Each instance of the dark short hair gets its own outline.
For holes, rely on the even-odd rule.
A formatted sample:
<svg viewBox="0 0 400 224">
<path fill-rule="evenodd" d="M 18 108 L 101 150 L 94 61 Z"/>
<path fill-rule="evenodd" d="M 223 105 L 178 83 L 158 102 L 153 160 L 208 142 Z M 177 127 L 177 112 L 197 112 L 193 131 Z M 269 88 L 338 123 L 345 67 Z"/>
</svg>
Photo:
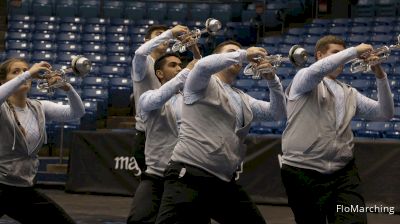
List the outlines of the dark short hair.
<svg viewBox="0 0 400 224">
<path fill-rule="evenodd" d="M 156 30 L 162 30 L 164 31 L 169 30 L 167 29 L 169 28 L 164 25 L 154 25 L 150 26 L 146 32 L 145 37 L 145 39 L 151 39 L 151 34 Z"/>
<path fill-rule="evenodd" d="M 5 61 L 0 64 L 0 80 L 5 80 L 12 64 L 16 62 L 22 62 L 26 64 L 28 64 L 25 59 L 19 58 L 11 58 Z"/>
<path fill-rule="evenodd" d="M 240 48 L 242 48 L 242 46 L 239 42 L 232 40 L 228 40 L 226 41 L 225 41 L 216 46 L 213 52 L 214 54 L 216 53 L 220 53 L 221 50 L 224 46 L 229 45 L 235 45 L 239 47 Z"/>
<path fill-rule="evenodd" d="M 155 61 L 154 66 L 154 71 L 160 70 L 165 64 L 166 60 L 166 58 L 171 57 L 175 57 L 180 58 L 180 55 L 176 53 L 171 53 L 173 52 L 164 54 L 159 58 Z"/>
<path fill-rule="evenodd" d="M 336 44 L 341 45 L 345 48 L 346 48 L 346 44 L 345 44 L 344 40 L 339 37 L 331 35 L 326 35 L 328 36 L 324 36 L 318 40 L 316 44 L 314 54 L 316 58 L 316 56 L 318 51 L 320 51 L 322 53 L 326 53 L 329 47 L 329 44 Z"/>
</svg>

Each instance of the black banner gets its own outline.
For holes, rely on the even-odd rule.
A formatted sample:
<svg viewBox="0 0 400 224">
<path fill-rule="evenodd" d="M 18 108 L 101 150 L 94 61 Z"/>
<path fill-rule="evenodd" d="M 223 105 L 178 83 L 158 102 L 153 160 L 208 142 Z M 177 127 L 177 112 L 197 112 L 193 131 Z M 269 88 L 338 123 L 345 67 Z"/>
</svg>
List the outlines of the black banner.
<svg viewBox="0 0 400 224">
<path fill-rule="evenodd" d="M 68 191 L 78 192 L 126 195 L 133 196 L 139 180 L 134 175 L 134 159 L 130 156 L 133 144 L 134 131 L 104 131 L 100 132 L 84 131 L 74 132 L 70 155 L 69 176 L 66 186 Z M 357 139 L 355 143 L 356 160 L 362 181 L 364 192 L 364 196 L 368 205 L 394 206 L 398 212 L 400 208 L 400 140 L 365 140 Z M 275 137 L 257 136 L 249 136 L 247 140 L 248 150 L 244 165 L 244 170 L 239 181 L 245 188 L 257 203 L 276 204 L 287 204 L 287 199 L 280 175 L 280 167 L 278 156 L 281 152 L 281 141 L 280 136 Z"/>
</svg>

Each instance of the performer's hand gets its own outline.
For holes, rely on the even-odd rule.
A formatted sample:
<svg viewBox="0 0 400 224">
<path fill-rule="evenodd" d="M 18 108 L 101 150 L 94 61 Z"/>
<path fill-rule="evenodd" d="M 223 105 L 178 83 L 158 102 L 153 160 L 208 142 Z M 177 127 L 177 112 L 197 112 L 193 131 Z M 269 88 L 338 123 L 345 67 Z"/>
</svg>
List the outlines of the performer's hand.
<svg viewBox="0 0 400 224">
<path fill-rule="evenodd" d="M 171 29 L 172 33 L 174 38 L 176 38 L 185 33 L 188 33 L 189 31 L 188 27 L 180 25 L 177 25 Z"/>
<path fill-rule="evenodd" d="M 53 76 L 49 78 L 48 77 L 48 81 L 49 85 L 51 85 L 57 82 L 58 81 L 62 80 L 61 76 L 55 75 L 57 76 Z M 65 91 L 69 91 L 70 89 L 70 85 L 69 87 L 68 83 L 64 83 L 64 85 L 60 87 L 59 88 Z"/>
<path fill-rule="evenodd" d="M 191 70 L 192 70 L 194 66 L 198 61 L 198 59 L 193 59 L 191 62 L 190 61 L 186 67 L 187 68 Z"/>
<path fill-rule="evenodd" d="M 381 79 L 385 77 L 385 73 L 381 65 L 380 64 L 376 64 L 371 66 L 371 70 L 375 73 L 376 78 Z"/>
<path fill-rule="evenodd" d="M 247 59 L 250 63 L 251 62 L 257 63 L 258 61 L 254 59 L 260 56 L 263 57 L 267 56 L 268 53 L 267 52 L 264 48 L 256 47 L 251 47 L 247 49 Z"/>
<path fill-rule="evenodd" d="M 257 66 L 257 70 L 269 69 L 273 69 L 273 66 L 267 61 L 264 61 L 260 62 Z M 270 72 L 266 73 L 260 72 L 260 75 L 264 78 L 268 80 L 273 80 L 275 78 L 275 74 L 274 72 Z"/>
<path fill-rule="evenodd" d="M 29 70 L 29 72 L 32 78 L 34 79 L 41 78 L 40 76 L 40 72 L 51 72 L 51 65 L 49 63 L 45 62 L 41 62 L 39 63 L 35 63 Z"/>
<path fill-rule="evenodd" d="M 370 53 L 373 49 L 372 45 L 362 43 L 362 44 L 359 45 L 355 47 L 357 51 L 358 57 L 364 59 L 365 59 L 370 56 L 369 55 Z"/>
</svg>

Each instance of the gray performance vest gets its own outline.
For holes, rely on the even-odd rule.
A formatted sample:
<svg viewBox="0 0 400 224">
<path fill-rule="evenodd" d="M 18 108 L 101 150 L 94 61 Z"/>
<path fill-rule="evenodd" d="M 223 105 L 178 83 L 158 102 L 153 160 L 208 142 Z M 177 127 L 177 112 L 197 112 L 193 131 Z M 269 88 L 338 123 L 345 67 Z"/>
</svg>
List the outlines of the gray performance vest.
<svg viewBox="0 0 400 224">
<path fill-rule="evenodd" d="M 29 187 L 34 185 L 34 180 L 36 176 L 39 164 L 38 156 L 37 154 L 46 140 L 45 117 L 42 104 L 37 100 L 31 100 L 27 99 L 27 106 L 32 109 L 33 112 L 38 121 L 40 136 L 39 143 L 30 155 L 24 135 L 19 128 L 15 120 L 12 112 L 8 104 L 4 102 L 0 107 L 1 112 L 0 115 L 0 122 L 1 126 L 0 133 L 0 183 L 7 185 L 22 187 Z M 12 149 L 14 144 L 14 138 L 15 140 L 15 145 L 14 150 Z"/>
<path fill-rule="evenodd" d="M 350 123 L 356 112 L 356 91 L 348 85 L 338 82 L 344 89 L 345 111 L 342 123 L 338 130 L 336 127 L 336 123 L 335 98 L 333 94 L 329 89 L 323 80 L 313 90 L 296 99 L 289 99 L 290 86 L 286 89 L 287 103 L 287 125 L 282 137 L 283 163 L 293 166 L 306 169 L 312 169 L 322 173 L 331 173 L 344 167 L 347 163 L 353 159 L 353 135 Z"/>
<path fill-rule="evenodd" d="M 227 182 L 231 180 L 235 171 L 243 160 L 246 152 L 246 146 L 244 143 L 245 138 L 249 131 L 253 116 L 249 103 L 248 97 L 241 90 L 235 89 L 239 94 L 243 102 L 244 127 L 236 131 L 236 117 L 234 109 L 229 105 L 228 95 L 225 90 L 221 81 L 217 78 L 212 76 L 203 97 L 193 104 L 182 104 L 182 116 L 179 136 L 179 140 L 173 152 L 172 159 L 173 161 L 185 163 L 199 168 L 204 170 Z"/>
</svg>

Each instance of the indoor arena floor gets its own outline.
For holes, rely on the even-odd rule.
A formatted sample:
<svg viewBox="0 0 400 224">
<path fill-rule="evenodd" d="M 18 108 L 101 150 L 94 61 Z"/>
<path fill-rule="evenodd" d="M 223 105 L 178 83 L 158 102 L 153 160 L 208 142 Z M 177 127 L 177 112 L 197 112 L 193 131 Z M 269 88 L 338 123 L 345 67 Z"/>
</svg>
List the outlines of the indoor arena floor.
<svg viewBox="0 0 400 224">
<path fill-rule="evenodd" d="M 123 224 L 128 213 L 132 199 L 130 197 L 108 196 L 93 195 L 73 194 L 68 194 L 60 190 L 49 190 L 47 189 L 42 191 L 53 199 L 63 207 L 73 218 L 79 224 Z M 270 206 L 260 205 L 259 208 L 269 224 L 295 224 L 294 219 L 292 214 L 290 208 L 281 206 Z M 400 215 L 368 214 L 368 224 L 400 224 Z M 0 219 L 0 224 L 13 224 L 18 223 L 5 216 Z"/>
</svg>

